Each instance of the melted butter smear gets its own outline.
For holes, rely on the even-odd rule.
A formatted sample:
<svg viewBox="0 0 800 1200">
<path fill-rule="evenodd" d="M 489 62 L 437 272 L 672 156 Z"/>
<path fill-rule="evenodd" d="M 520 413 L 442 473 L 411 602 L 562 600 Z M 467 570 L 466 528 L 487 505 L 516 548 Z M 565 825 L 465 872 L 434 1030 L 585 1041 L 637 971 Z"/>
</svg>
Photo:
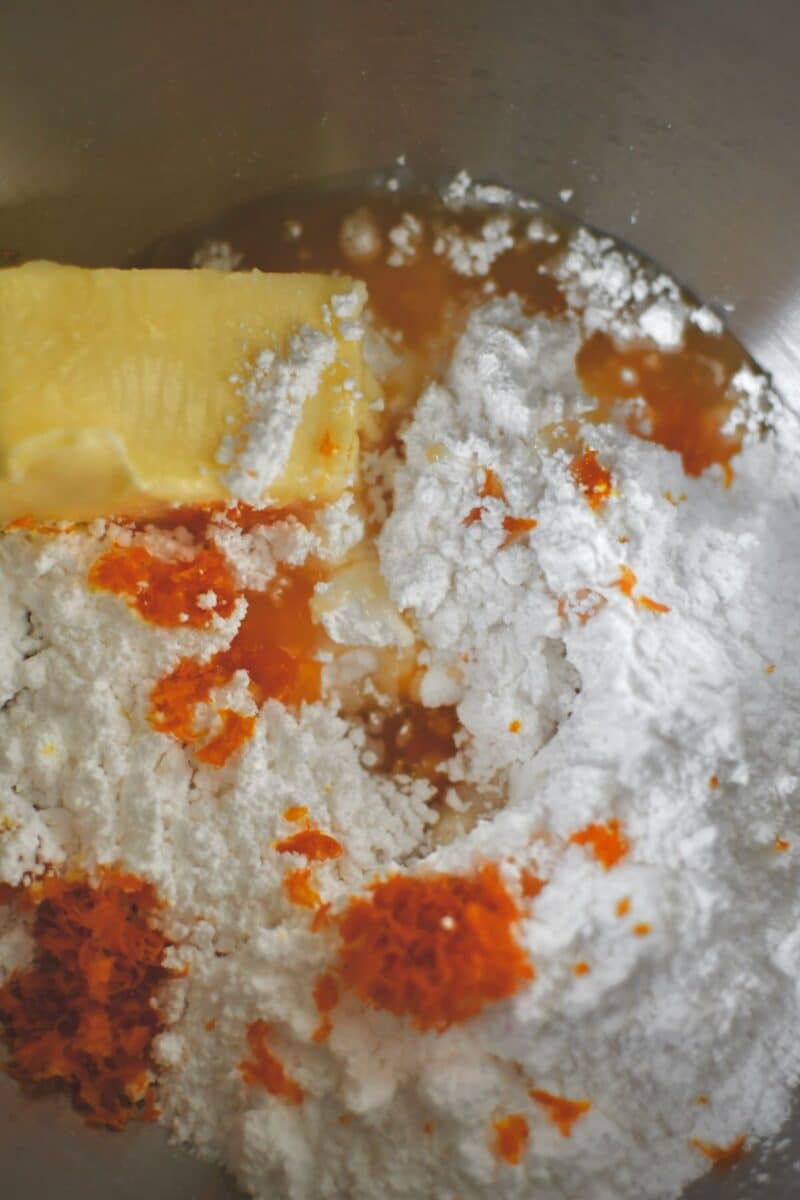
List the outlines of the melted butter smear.
<svg viewBox="0 0 800 1200">
<path fill-rule="evenodd" d="M 272 697 L 291 707 L 320 699 L 321 665 L 315 657 L 324 640 L 322 632 L 312 621 L 309 603 L 322 572 L 313 566 L 284 570 L 265 592 L 237 592 L 227 561 L 208 536 L 211 519 L 222 511 L 218 506 L 172 510 L 150 523 L 161 529 L 185 528 L 197 542 L 193 558 L 187 562 L 160 561 L 142 546 L 115 546 L 93 564 L 88 577 L 91 587 L 122 596 L 143 619 L 159 626 L 209 628 L 215 613 L 229 617 L 240 594 L 247 602 L 247 610 L 231 645 L 205 661 L 184 657 L 171 673 L 158 682 L 151 693 L 150 721 L 156 729 L 197 748 L 199 760 L 219 768 L 252 736 L 256 718 L 224 707 L 217 712 L 219 726 L 210 739 L 194 727 L 197 706 L 210 700 L 214 689 L 228 683 L 239 669 L 247 672 L 252 696 L 259 704 Z M 226 519 L 243 530 L 308 514 L 286 509 L 254 510 L 242 505 L 225 511 Z M 212 591 L 216 600 L 211 610 L 202 603 Z"/>
<path fill-rule="evenodd" d="M 709 341 L 687 329 L 685 349 L 675 353 L 665 353 L 651 347 L 619 350 L 605 333 L 594 333 L 583 346 L 575 359 L 578 374 L 586 391 L 600 403 L 592 419 L 598 422 L 612 418 L 620 402 L 643 397 L 645 410 L 629 412 L 626 422 L 628 430 L 636 436 L 679 453 L 687 476 L 698 476 L 714 463 L 722 466 L 727 486 L 733 478 L 730 460 L 741 448 L 740 439 L 722 434 L 722 427 L 734 404 L 726 390 L 731 375 L 725 359 L 733 355 L 727 339 L 715 339 L 711 356 Z M 738 362 L 743 357 L 737 346 Z"/>
<path fill-rule="evenodd" d="M 291 707 L 319 699 L 321 687 L 321 664 L 314 658 L 322 640 L 322 634 L 311 618 L 309 604 L 319 573 L 303 568 L 285 573 L 267 593 L 244 592 L 248 607 L 242 623 L 229 648 L 218 652 L 204 664 L 190 657 L 182 659 L 174 670 L 157 684 L 151 694 L 151 721 L 155 728 L 191 745 L 198 739 L 194 724 L 196 706 L 210 699 L 212 691 L 228 682 L 239 669 L 249 674 L 251 692 L 258 704 L 272 697 Z M 253 728 L 240 725 L 236 727 L 246 741 Z"/>
</svg>

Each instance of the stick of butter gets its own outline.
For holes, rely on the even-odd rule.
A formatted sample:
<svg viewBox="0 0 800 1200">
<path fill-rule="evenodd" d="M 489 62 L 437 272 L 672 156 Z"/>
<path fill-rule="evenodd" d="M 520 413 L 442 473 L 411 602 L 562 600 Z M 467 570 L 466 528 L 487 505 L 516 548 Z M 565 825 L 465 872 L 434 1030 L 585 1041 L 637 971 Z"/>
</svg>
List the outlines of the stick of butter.
<svg viewBox="0 0 800 1200">
<path fill-rule="evenodd" d="M 88 519 L 97 515 L 140 514 L 172 504 L 196 504 L 240 499 L 255 505 L 334 499 L 351 480 L 357 460 L 358 431 L 373 384 L 362 362 L 359 318 L 366 296 L 364 285 L 347 278 L 305 274 L 223 273 L 210 270 L 91 270 L 42 262 L 0 270 L 0 523 L 27 516 L 39 519 Z"/>
</svg>

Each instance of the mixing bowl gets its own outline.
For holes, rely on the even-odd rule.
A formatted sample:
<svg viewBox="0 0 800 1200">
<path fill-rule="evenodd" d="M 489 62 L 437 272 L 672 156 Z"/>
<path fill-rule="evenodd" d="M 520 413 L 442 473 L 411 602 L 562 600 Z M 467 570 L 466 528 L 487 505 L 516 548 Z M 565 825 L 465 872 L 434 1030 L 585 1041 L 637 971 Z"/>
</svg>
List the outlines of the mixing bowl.
<svg viewBox="0 0 800 1200">
<path fill-rule="evenodd" d="M 118 0 L 113 3 L 5 0 L 0 17 L 0 250 L 90 264 L 122 262 L 167 231 L 213 221 L 214 215 L 258 195 L 389 166 L 402 152 L 421 179 L 437 180 L 462 167 L 574 211 L 579 218 L 636 244 L 719 309 L 750 350 L 788 394 L 800 394 L 800 250 L 795 235 L 800 187 L 800 156 L 796 151 L 797 55 L 800 9 L 794 0 L 448 0 L 406 0 L 401 6 L 365 0 L 296 0 L 291 4 L 238 0 L 222 5 L 172 0 Z M 221 1174 L 168 1147 L 154 1128 L 114 1136 L 88 1131 L 61 1101 L 25 1099 L 4 1079 L 0 1083 L 0 1191 L 11 1200 L 37 1200 L 58 1190 L 65 1200 L 231 1200 L 236 1191 Z M 799 1193 L 791 1138 L 784 1137 L 729 1174 L 711 1175 L 690 1189 L 691 1200 L 788 1200 Z"/>
</svg>

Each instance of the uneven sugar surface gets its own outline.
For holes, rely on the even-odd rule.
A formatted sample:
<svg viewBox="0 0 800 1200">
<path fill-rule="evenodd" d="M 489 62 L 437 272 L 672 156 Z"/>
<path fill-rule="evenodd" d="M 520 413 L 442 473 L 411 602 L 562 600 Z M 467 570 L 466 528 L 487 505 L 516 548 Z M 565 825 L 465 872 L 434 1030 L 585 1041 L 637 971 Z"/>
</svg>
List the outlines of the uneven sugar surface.
<svg viewBox="0 0 800 1200">
<path fill-rule="evenodd" d="M 518 1197 L 666 1200 L 709 1167 L 730 1165 L 781 1124 L 798 1073 L 798 717 L 800 560 L 796 557 L 798 418 L 721 336 L 712 316 L 601 238 L 556 230 L 534 208 L 464 211 L 470 191 L 462 179 L 435 220 L 425 210 L 345 214 L 340 254 L 375 286 L 365 349 L 385 396 L 363 434 L 359 481 L 335 503 L 302 509 L 190 511 L 150 527 L 119 520 L 59 530 L 20 523 L 0 540 L 0 1013 L 11 1070 L 23 1081 L 60 1078 L 90 1120 L 111 1125 L 153 1114 L 261 1198 Z M 54 964 L 73 1022 L 44 1029 L 55 996 L 41 982 Z M 158 1002 L 151 1019 L 121 1000 L 129 979 Z M 235 268 L 239 247 L 215 241 L 210 266 Z M 413 288 L 427 302 L 431 337 L 414 330 Z M 284 235 L 300 254 L 308 225 L 306 213 Z M 88 929 L 107 945 L 109 966 L 83 946 Z"/>
</svg>

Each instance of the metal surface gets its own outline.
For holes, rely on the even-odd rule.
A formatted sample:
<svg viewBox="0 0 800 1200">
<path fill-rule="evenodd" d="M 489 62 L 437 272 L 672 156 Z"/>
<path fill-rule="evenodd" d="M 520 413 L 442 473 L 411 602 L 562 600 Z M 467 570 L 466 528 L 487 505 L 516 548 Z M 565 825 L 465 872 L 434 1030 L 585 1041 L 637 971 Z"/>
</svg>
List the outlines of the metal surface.
<svg viewBox="0 0 800 1200">
<path fill-rule="evenodd" d="M 395 5 L 374 0 L 202 3 L 142 0 L 63 4 L 63 0 L 5 0 L 0 7 L 0 248 L 91 264 L 122 261 L 165 232 L 206 220 L 237 202 L 312 180 L 390 165 L 402 151 L 422 176 L 440 176 L 460 166 L 557 203 L 561 189 L 575 189 L 569 205 L 579 217 L 635 243 L 711 303 L 736 305 L 729 322 L 785 390 L 800 393 L 800 266 L 800 155 L 797 151 L 799 6 L 795 0 L 413 0 Z M 38 1200 L 57 1191 L 66 1200 L 229 1200 L 236 1194 L 220 1175 L 164 1147 L 156 1129 L 111 1137 L 90 1133 L 59 1103 L 23 1101 L 7 1081 L 0 1081 L 0 1194 L 9 1200 Z M 790 1146 L 727 1176 L 710 1177 L 691 1191 L 692 1200 L 788 1200 L 800 1191 Z"/>
</svg>

